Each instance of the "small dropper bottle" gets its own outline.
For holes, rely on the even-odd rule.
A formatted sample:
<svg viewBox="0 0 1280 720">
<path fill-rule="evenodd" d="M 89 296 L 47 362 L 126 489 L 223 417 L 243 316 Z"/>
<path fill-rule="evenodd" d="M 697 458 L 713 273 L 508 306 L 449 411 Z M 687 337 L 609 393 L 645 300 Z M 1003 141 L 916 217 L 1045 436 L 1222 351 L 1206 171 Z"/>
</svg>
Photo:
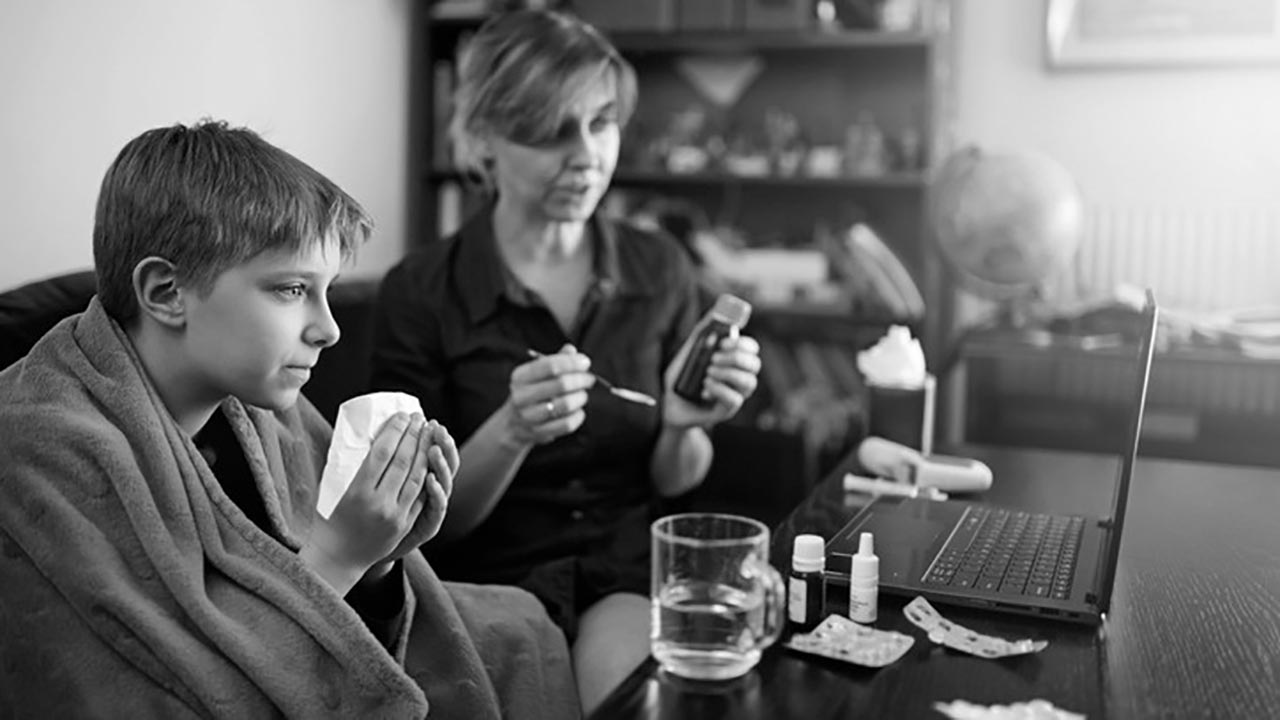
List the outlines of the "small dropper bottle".
<svg viewBox="0 0 1280 720">
<path fill-rule="evenodd" d="M 804 534 L 794 537 L 792 567 L 788 584 L 788 618 L 793 632 L 808 632 L 816 626 L 820 619 L 824 597 L 823 572 L 825 565 L 825 544 L 821 535 Z"/>
<path fill-rule="evenodd" d="M 859 551 L 851 558 L 849 600 L 849 617 L 857 623 L 873 623 L 877 620 L 878 599 L 879 559 L 874 553 L 874 542 L 872 533 L 864 532 L 860 534 Z"/>
</svg>

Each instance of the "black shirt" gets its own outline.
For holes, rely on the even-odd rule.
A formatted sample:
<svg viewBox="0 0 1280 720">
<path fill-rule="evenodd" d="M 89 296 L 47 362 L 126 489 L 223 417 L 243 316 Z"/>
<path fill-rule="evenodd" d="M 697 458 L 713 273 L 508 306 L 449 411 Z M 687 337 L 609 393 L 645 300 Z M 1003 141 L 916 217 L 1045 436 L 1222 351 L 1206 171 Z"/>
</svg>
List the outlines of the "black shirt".
<svg viewBox="0 0 1280 720">
<path fill-rule="evenodd" d="M 222 411 L 218 410 L 194 438 L 195 444 L 211 468 L 222 489 L 237 506 L 257 527 L 280 541 L 269 520 L 265 503 L 259 493 L 249 465 L 229 423 Z M 377 582 L 357 584 L 344 598 L 384 647 L 388 648 L 403 620 L 404 612 L 403 573 L 402 563 L 397 561 L 390 572 Z"/>
<path fill-rule="evenodd" d="M 620 385 L 662 398 L 663 372 L 701 315 L 699 288 L 694 269 L 683 249 L 671 238 L 597 216 L 591 222 L 595 278 L 573 326 L 567 333 L 535 292 L 521 286 L 500 258 L 489 210 L 472 217 L 456 235 L 418 250 L 395 266 L 382 281 L 375 318 L 372 390 L 398 390 L 418 396 L 427 415 L 441 421 L 462 443 L 508 398 L 511 370 L 528 361 L 528 349 L 552 354 L 569 342 L 592 359 L 592 370 Z M 623 564 L 634 576 L 647 578 L 647 525 L 654 494 L 648 465 L 661 425 L 661 409 L 621 401 L 597 385 L 590 390 L 585 422 L 576 432 L 532 449 L 490 516 L 467 537 L 449 544 L 429 544 L 423 548 L 441 577 L 478 582 L 518 582 L 540 566 L 570 558 L 595 557 L 592 572 Z M 615 588 L 606 581 L 595 584 L 601 593 Z M 574 602 L 591 602 L 597 593 L 589 592 Z"/>
</svg>

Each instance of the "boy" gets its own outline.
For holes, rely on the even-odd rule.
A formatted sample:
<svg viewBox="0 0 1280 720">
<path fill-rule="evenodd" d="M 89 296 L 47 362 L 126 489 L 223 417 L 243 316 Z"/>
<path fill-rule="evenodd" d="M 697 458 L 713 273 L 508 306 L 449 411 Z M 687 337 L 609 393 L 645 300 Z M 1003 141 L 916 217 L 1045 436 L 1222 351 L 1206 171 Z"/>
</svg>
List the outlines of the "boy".
<svg viewBox="0 0 1280 720">
<path fill-rule="evenodd" d="M 0 374 L 0 716 L 225 717 L 424 717 L 498 717 L 505 713 L 562 718 L 578 711 L 566 647 L 535 599 L 514 589 L 443 585 L 415 549 L 439 530 L 458 463 L 455 443 L 441 425 L 401 414 L 385 423 L 350 488 L 327 521 L 315 514 L 318 481 L 331 429 L 299 392 L 320 352 L 340 337 L 325 297 L 343 262 L 368 236 L 372 225 L 360 206 L 326 177 L 247 130 L 204 123 L 149 130 L 125 146 L 104 177 L 95 218 L 94 253 L 100 292 L 84 313 L 59 323 L 20 362 Z"/>
</svg>

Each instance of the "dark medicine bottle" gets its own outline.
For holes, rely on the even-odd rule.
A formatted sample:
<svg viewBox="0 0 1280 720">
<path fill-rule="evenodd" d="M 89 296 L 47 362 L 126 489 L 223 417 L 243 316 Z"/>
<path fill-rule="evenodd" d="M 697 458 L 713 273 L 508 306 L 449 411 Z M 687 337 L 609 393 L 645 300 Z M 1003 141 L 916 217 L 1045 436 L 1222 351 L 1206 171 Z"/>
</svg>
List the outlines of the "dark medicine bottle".
<svg viewBox="0 0 1280 720">
<path fill-rule="evenodd" d="M 751 304 L 730 294 L 722 294 L 708 313 L 699 324 L 690 352 L 675 381 L 674 392 L 679 396 L 693 403 L 706 406 L 712 403 L 702 397 L 703 385 L 712 356 L 726 337 L 735 336 L 746 323 L 751 313 Z"/>
<path fill-rule="evenodd" d="M 809 534 L 795 536 L 793 548 L 792 567 L 788 581 L 788 611 L 789 629 L 793 632 L 807 632 L 813 630 L 821 619 L 824 602 L 824 588 L 823 579 L 825 560 L 824 540 L 821 536 Z"/>
</svg>

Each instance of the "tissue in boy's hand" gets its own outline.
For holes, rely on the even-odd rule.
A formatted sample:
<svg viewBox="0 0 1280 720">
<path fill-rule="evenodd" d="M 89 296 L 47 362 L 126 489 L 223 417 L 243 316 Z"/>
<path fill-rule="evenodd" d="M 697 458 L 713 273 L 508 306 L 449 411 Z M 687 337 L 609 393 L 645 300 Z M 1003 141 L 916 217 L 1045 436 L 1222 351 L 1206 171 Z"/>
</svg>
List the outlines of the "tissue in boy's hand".
<svg viewBox="0 0 1280 720">
<path fill-rule="evenodd" d="M 323 518 L 328 519 L 367 456 L 375 434 L 391 416 L 397 413 L 422 413 L 420 402 L 416 397 L 401 392 L 379 392 L 359 396 L 346 401 L 340 407 L 320 484 L 317 511 Z"/>
</svg>

